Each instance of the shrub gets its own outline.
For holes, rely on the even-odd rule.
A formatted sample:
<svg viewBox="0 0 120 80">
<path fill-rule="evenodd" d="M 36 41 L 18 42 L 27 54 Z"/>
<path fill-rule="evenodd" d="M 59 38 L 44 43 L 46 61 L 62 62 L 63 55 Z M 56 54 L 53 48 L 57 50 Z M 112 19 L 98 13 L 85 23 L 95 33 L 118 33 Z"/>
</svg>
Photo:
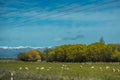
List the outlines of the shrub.
<svg viewBox="0 0 120 80">
<path fill-rule="evenodd" d="M 36 61 L 40 59 L 41 59 L 40 52 L 37 50 L 32 50 L 30 51 L 25 53 L 21 53 L 18 55 L 18 59 L 24 61 Z"/>
</svg>

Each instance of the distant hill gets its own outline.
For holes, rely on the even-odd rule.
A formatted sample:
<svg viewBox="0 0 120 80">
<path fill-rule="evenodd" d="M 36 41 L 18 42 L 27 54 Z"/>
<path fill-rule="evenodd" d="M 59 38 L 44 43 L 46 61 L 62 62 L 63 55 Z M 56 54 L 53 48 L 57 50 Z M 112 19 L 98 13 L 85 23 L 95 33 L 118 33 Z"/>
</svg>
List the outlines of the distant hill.
<svg viewBox="0 0 120 80">
<path fill-rule="evenodd" d="M 20 46 L 18 47 L 0 47 L 0 58 L 16 58 L 19 53 L 22 52 L 26 52 L 30 50 L 36 49 L 42 51 L 46 48 L 40 47 L 26 47 Z"/>
</svg>

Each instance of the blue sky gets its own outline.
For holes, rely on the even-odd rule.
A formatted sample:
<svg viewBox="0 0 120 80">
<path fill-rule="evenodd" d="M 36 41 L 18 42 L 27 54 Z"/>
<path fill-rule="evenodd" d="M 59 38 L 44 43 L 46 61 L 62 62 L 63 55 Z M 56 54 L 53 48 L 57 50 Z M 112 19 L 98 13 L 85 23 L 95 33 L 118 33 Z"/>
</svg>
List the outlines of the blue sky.
<svg viewBox="0 0 120 80">
<path fill-rule="evenodd" d="M 14 46 L 12 47 L 19 46 L 32 46 L 36 47 L 40 46 L 41 47 L 56 46 L 66 44 L 88 44 L 99 41 L 100 38 L 103 37 L 106 43 L 120 43 L 120 36 L 119 38 L 120 30 L 120 0 L 0 0 L 0 46 Z"/>
</svg>

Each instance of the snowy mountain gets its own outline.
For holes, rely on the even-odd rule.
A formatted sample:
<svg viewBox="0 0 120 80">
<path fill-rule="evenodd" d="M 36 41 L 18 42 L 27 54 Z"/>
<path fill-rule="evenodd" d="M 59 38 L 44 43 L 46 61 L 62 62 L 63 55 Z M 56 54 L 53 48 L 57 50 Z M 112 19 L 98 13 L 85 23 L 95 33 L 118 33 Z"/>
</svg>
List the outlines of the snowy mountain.
<svg viewBox="0 0 120 80">
<path fill-rule="evenodd" d="M 34 47 L 24 46 L 26 47 L 22 46 L 14 47 L 9 47 L 4 46 L 0 47 L 0 58 L 16 58 L 19 53 L 22 52 L 26 52 L 30 50 L 36 49 L 42 51 L 46 48 L 42 47 Z"/>
</svg>

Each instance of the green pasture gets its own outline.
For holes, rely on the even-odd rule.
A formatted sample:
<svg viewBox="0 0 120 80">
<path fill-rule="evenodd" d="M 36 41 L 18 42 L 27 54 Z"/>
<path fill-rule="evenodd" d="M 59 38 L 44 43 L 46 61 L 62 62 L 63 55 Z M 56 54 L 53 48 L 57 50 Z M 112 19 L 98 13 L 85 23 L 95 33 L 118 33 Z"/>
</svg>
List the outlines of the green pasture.
<svg viewBox="0 0 120 80">
<path fill-rule="evenodd" d="M 53 63 L 47 62 L 19 62 L 15 61 L 17 62 L 0 62 L 0 75 L 1 79 L 0 80 L 2 80 L 2 78 L 2 76 L 1 76 L 4 72 L 5 71 L 9 71 L 9 73 L 14 73 L 14 76 L 18 76 L 19 74 L 19 78 L 23 78 L 23 76 L 22 76 L 23 74 L 25 79 L 25 75 L 30 76 L 34 75 L 34 77 L 39 77 L 39 75 L 43 75 L 44 77 L 49 76 L 50 78 L 50 76 L 54 77 L 58 76 L 63 77 L 67 77 L 72 78 L 70 77 L 74 78 L 70 80 L 79 80 L 79 79 L 83 80 L 120 80 L 120 63 L 105 63 L 101 62 L 97 63 L 89 63 L 91 62 L 85 63 L 65 63 L 51 62 Z M 44 79 L 47 80 L 53 80 L 51 79 Z M 8 79 L 3 79 L 3 80 L 7 80 Z M 58 79 L 61 80 L 65 80 L 63 79 Z M 78 79 L 76 78 L 80 78 Z M 32 78 L 31 80 L 33 80 Z M 71 79 L 67 79 L 69 80 Z M 5 78 L 5 75 L 4 76 Z M 35 76 L 36 75 L 38 76 Z"/>
</svg>

